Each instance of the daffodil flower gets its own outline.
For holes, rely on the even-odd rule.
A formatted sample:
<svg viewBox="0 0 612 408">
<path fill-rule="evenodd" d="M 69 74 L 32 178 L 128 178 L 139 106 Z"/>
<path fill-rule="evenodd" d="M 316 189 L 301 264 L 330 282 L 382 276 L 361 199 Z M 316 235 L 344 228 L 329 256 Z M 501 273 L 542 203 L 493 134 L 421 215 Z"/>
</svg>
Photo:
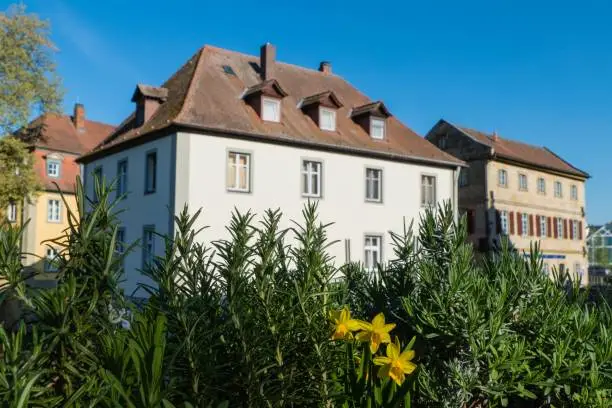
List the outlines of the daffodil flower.
<svg viewBox="0 0 612 408">
<path fill-rule="evenodd" d="M 357 340 L 363 342 L 369 342 L 370 350 L 372 354 L 376 353 L 381 343 L 390 343 L 391 340 L 389 332 L 397 325 L 393 324 L 385 324 L 385 318 L 383 313 L 380 313 L 375 316 L 371 323 L 364 322 L 362 331 L 356 335 Z"/>
<path fill-rule="evenodd" d="M 332 336 L 332 340 L 337 340 L 348 339 L 352 338 L 351 332 L 361 330 L 367 323 L 360 320 L 355 319 L 351 319 L 350 310 L 346 306 L 341 310 L 337 311 L 333 313 L 332 320 L 335 326 L 335 330 Z"/>
<path fill-rule="evenodd" d="M 393 343 L 387 345 L 386 352 L 387 357 L 381 356 L 375 357 L 373 360 L 374 364 L 382 366 L 379 370 L 378 374 L 380 378 L 389 377 L 399 385 L 400 385 L 404 382 L 406 373 L 409 375 L 413 373 L 417 366 L 411 360 L 414 358 L 415 354 L 414 350 L 406 350 L 400 354 L 401 346 L 397 337 L 394 345 Z"/>
</svg>

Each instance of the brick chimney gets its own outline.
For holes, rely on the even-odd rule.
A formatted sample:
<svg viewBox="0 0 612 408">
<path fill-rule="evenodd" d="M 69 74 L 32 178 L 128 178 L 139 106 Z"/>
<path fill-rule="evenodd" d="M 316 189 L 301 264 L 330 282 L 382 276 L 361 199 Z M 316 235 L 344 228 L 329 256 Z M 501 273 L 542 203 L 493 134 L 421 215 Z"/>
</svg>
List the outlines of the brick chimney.
<svg viewBox="0 0 612 408">
<path fill-rule="evenodd" d="M 74 107 L 73 120 L 74 125 L 77 130 L 82 131 L 85 129 L 85 109 L 83 104 L 79 103 L 75 103 Z"/>
<path fill-rule="evenodd" d="M 498 134 L 496 130 L 493 132 L 492 139 L 494 141 L 498 141 Z"/>
<path fill-rule="evenodd" d="M 269 43 L 267 43 L 260 47 L 260 59 L 261 75 L 264 80 L 272 79 L 274 75 L 274 68 L 276 56 L 276 47 Z"/>
<path fill-rule="evenodd" d="M 319 71 L 327 75 L 333 74 L 332 73 L 332 66 L 330 62 L 326 61 L 322 61 L 319 66 Z"/>
</svg>

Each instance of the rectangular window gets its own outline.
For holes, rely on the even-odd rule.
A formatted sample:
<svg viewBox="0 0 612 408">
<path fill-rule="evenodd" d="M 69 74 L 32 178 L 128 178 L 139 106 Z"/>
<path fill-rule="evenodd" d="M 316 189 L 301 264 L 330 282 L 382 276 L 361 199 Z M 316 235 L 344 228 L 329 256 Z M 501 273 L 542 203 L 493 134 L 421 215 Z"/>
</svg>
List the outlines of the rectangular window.
<svg viewBox="0 0 612 408">
<path fill-rule="evenodd" d="M 546 273 L 544 274 L 549 275 L 550 271 L 550 268 L 548 263 L 544 262 L 543 265 L 543 273 Z"/>
<path fill-rule="evenodd" d="M 521 216 L 521 224 L 522 230 L 521 228 L 522 235 L 523 237 L 528 236 L 529 232 L 528 214 L 524 213 L 522 213 Z"/>
<path fill-rule="evenodd" d="M 381 262 L 382 244 L 382 237 L 377 235 L 369 235 L 365 237 L 364 254 L 364 261 L 365 269 L 371 272 L 375 271 L 378 266 Z"/>
<path fill-rule="evenodd" d="M 574 263 L 574 272 L 577 276 L 581 277 L 582 275 L 581 264 L 579 262 L 575 262 L 577 263 Z"/>
<path fill-rule="evenodd" d="M 562 197 L 562 186 L 561 182 L 557 181 L 556 180 L 554 187 L 554 191 L 555 197 L 560 198 Z"/>
<path fill-rule="evenodd" d="M 17 220 L 17 207 L 16 203 L 12 202 L 8 204 L 7 211 L 7 220 L 12 223 L 16 222 Z"/>
<path fill-rule="evenodd" d="M 155 254 L 155 226 L 149 225 L 143 228 L 142 253 L 142 265 L 143 269 L 145 268 L 153 262 Z"/>
<path fill-rule="evenodd" d="M 227 175 L 226 186 L 229 191 L 250 192 L 250 154 L 235 152 L 228 152 L 227 165 Z"/>
<path fill-rule="evenodd" d="M 125 252 L 126 247 L 125 240 L 125 227 L 121 227 L 117 229 L 117 230 L 115 246 L 115 252 L 118 256 L 122 256 Z M 123 263 L 123 259 L 122 262 L 122 269 L 124 268 Z"/>
<path fill-rule="evenodd" d="M 117 167 L 117 182 L 116 193 L 118 198 L 124 196 L 127 192 L 127 187 L 128 165 L 127 158 L 118 162 Z"/>
<path fill-rule="evenodd" d="M 376 202 L 382 202 L 382 170 L 370 168 L 366 168 L 366 200 Z"/>
<path fill-rule="evenodd" d="M 58 271 L 58 253 L 56 249 L 51 247 L 47 247 L 46 249 L 46 253 L 44 265 L 44 271 L 46 272 L 53 273 Z"/>
<path fill-rule="evenodd" d="M 157 159 L 156 152 L 150 152 L 146 154 L 145 183 L 145 194 L 150 194 L 156 192 L 156 181 Z"/>
<path fill-rule="evenodd" d="M 371 118 L 370 121 L 370 134 L 373 139 L 377 139 L 381 140 L 385 138 L 385 119 Z"/>
<path fill-rule="evenodd" d="M 519 190 L 523 191 L 527 191 L 528 190 L 527 177 L 525 174 L 519 174 Z"/>
<path fill-rule="evenodd" d="M 537 185 L 537 189 L 538 193 L 543 194 L 545 194 L 546 190 L 546 186 L 545 179 L 543 178 L 538 178 Z"/>
<path fill-rule="evenodd" d="M 321 174 L 322 166 L 321 162 L 305 160 L 304 159 L 302 167 L 302 192 L 303 196 L 310 197 L 321 197 Z"/>
<path fill-rule="evenodd" d="M 459 187 L 463 187 L 468 185 L 469 183 L 469 169 L 467 168 L 463 168 L 460 170 L 459 181 Z"/>
<path fill-rule="evenodd" d="M 564 226 L 563 219 L 561 218 L 557 218 L 557 235 L 559 239 L 563 239 L 564 235 Z"/>
<path fill-rule="evenodd" d="M 542 237 L 546 237 L 547 235 L 547 217 L 543 216 L 540 216 L 540 236 Z"/>
<path fill-rule="evenodd" d="M 501 230 L 504 235 L 508 235 L 509 231 L 509 222 L 508 213 L 506 210 L 502 210 L 500 214 Z"/>
<path fill-rule="evenodd" d="M 578 190 L 576 185 L 572 185 L 571 188 L 570 192 L 570 196 L 572 200 L 578 200 Z"/>
<path fill-rule="evenodd" d="M 281 101 L 277 99 L 267 98 L 263 97 L 262 100 L 262 119 L 265 121 L 276 122 L 280 122 L 280 111 Z"/>
<path fill-rule="evenodd" d="M 503 169 L 499 169 L 501 170 L 498 170 L 498 182 L 499 186 L 506 187 L 508 186 L 507 171 Z"/>
<path fill-rule="evenodd" d="M 320 107 L 319 110 L 319 115 L 320 129 L 330 131 L 336 131 L 336 110 Z"/>
<path fill-rule="evenodd" d="M 436 205 L 436 177 L 432 176 L 422 175 L 421 178 L 421 206 L 427 206 L 431 207 Z"/>
<path fill-rule="evenodd" d="M 56 223 L 60 222 L 61 218 L 61 204 L 60 200 L 56 199 L 52 199 L 48 200 L 48 222 L 52 222 Z"/>
<path fill-rule="evenodd" d="M 60 175 L 60 169 L 61 163 L 59 160 L 53 159 L 47 159 L 46 163 L 47 175 L 47 176 L 55 178 L 58 178 Z"/>
<path fill-rule="evenodd" d="M 576 220 L 572 220 L 571 223 L 572 233 L 572 237 L 574 240 L 578 240 L 579 238 L 579 234 L 578 221 Z"/>
</svg>

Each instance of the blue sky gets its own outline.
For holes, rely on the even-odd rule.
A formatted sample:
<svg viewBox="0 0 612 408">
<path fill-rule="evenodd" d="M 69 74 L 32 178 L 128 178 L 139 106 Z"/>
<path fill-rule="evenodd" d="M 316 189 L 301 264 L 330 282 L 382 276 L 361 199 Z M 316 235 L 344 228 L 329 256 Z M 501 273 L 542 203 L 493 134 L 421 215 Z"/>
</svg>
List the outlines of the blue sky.
<svg viewBox="0 0 612 408">
<path fill-rule="evenodd" d="M 99 1 L 31 0 L 25 2 L 31 11 L 51 20 L 54 40 L 59 49 L 58 64 L 66 89 L 65 110 L 70 112 L 76 99 L 85 104 L 88 117 L 117 124 L 132 110 L 130 98 L 136 83 L 160 84 L 202 45 L 209 44 L 254 54 L 266 40 L 278 46 L 278 60 L 315 68 L 321 60 L 331 60 L 334 70 L 374 99 L 384 100 L 394 115 L 420 134 L 424 134 L 441 117 L 455 123 L 485 131 L 496 130 L 502 136 L 548 147 L 592 176 L 587 185 L 587 216 L 590 223 L 600 223 L 612 220 L 609 158 L 612 150 L 612 25 L 609 21 L 612 5 L 604 1 L 567 2 L 510 0 L 486 1 L 391 1 L 380 3 L 353 1 L 240 1 L 183 0 L 163 1 L 111 0 Z"/>
</svg>

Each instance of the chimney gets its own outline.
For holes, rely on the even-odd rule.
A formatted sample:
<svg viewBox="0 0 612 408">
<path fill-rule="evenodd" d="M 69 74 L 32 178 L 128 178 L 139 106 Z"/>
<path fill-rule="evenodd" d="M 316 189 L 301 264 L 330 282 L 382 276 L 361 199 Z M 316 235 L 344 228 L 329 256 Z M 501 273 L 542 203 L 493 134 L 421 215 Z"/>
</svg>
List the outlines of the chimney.
<svg viewBox="0 0 612 408">
<path fill-rule="evenodd" d="M 494 141 L 498 141 L 498 134 L 496 130 L 493 132 L 492 139 Z"/>
<path fill-rule="evenodd" d="M 74 125 L 77 130 L 82 131 L 85 129 L 85 112 L 84 105 L 80 103 L 75 103 L 74 107 L 73 120 Z"/>
<path fill-rule="evenodd" d="M 330 62 L 326 61 L 322 61 L 319 66 L 319 71 L 327 75 L 333 74 L 332 73 L 332 66 Z"/>
<path fill-rule="evenodd" d="M 263 80 L 267 80 L 273 78 L 274 67 L 275 63 L 276 55 L 276 47 L 269 43 L 267 43 L 260 47 L 260 61 L 261 73 Z"/>
</svg>

